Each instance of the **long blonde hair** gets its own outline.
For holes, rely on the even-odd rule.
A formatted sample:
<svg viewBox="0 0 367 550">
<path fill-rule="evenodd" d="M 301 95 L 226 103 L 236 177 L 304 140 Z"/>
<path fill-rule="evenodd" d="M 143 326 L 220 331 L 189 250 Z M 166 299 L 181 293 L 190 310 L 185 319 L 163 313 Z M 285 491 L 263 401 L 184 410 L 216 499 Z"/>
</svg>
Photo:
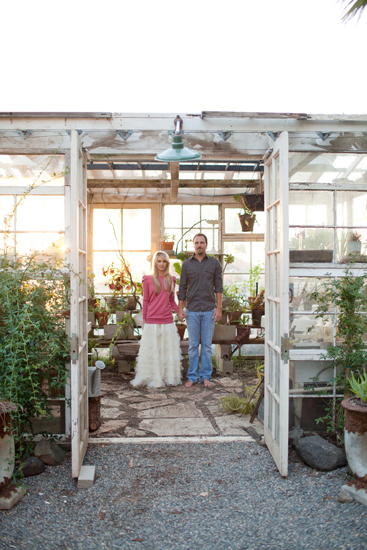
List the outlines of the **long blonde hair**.
<svg viewBox="0 0 367 550">
<path fill-rule="evenodd" d="M 153 269 L 153 274 L 152 276 L 154 284 L 156 288 L 156 296 L 160 293 L 161 289 L 161 285 L 159 281 L 159 275 L 157 265 L 157 261 L 160 256 L 167 262 L 166 268 L 163 275 L 164 277 L 164 289 L 166 293 L 170 295 L 174 290 L 174 284 L 173 279 L 170 273 L 170 261 L 169 257 L 167 253 L 163 251 L 158 251 L 154 254 L 152 263 Z"/>
</svg>

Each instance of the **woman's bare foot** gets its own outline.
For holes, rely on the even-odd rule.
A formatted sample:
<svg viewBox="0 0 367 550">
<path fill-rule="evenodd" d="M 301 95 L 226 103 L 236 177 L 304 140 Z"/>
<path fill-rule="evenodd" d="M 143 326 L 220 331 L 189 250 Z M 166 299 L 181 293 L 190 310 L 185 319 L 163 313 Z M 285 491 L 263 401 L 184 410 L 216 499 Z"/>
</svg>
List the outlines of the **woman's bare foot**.
<svg viewBox="0 0 367 550">
<path fill-rule="evenodd" d="M 205 388 L 206 387 L 210 387 L 214 385 L 210 380 L 206 379 L 205 378 L 203 382 Z"/>
<path fill-rule="evenodd" d="M 185 383 L 185 387 L 189 388 L 193 386 L 194 384 L 194 382 L 190 380 L 189 380 Z"/>
</svg>

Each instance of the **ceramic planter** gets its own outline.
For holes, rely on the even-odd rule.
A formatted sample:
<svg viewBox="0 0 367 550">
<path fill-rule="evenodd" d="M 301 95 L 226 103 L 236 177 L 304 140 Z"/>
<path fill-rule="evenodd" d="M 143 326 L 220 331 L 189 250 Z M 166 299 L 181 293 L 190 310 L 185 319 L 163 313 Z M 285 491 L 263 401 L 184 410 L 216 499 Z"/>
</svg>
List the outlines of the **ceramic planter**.
<svg viewBox="0 0 367 550">
<path fill-rule="evenodd" d="M 15 408 L 9 403 L 0 402 L 0 483 L 4 482 L 5 478 L 10 479 L 13 473 L 15 461 L 15 446 L 13 437 L 8 433 L 8 429 L 11 425 L 11 417 L 10 412 Z"/>
<path fill-rule="evenodd" d="M 345 448 L 347 458 L 350 469 L 355 475 L 361 478 L 367 475 L 367 404 L 363 404 L 359 399 L 353 397 L 342 401 L 342 405 L 346 412 L 346 419 L 344 428 Z"/>
</svg>

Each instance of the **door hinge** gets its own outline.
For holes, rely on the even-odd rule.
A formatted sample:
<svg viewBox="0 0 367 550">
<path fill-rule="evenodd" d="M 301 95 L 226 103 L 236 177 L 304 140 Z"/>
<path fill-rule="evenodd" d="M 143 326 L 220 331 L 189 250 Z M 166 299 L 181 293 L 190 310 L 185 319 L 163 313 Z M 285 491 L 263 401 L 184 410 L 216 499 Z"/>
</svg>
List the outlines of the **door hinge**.
<svg viewBox="0 0 367 550">
<path fill-rule="evenodd" d="M 285 334 L 284 337 L 281 337 L 281 360 L 287 363 L 289 359 L 289 339 L 288 334 Z"/>
<path fill-rule="evenodd" d="M 71 337 L 70 344 L 71 356 L 71 360 L 72 362 L 76 362 L 79 358 L 79 339 L 77 335 L 73 334 Z"/>
</svg>

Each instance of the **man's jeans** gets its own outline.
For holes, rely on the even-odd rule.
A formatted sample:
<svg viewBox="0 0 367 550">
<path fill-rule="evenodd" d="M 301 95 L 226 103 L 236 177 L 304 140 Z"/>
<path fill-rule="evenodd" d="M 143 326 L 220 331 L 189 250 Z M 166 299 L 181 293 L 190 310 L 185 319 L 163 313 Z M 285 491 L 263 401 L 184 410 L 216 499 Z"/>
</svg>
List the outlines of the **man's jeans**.
<svg viewBox="0 0 367 550">
<path fill-rule="evenodd" d="M 201 357 L 200 380 L 202 383 L 204 379 L 211 380 L 212 370 L 212 341 L 214 330 L 214 321 L 213 317 L 215 309 L 203 312 L 193 312 L 186 309 L 187 319 L 186 319 L 189 337 L 189 348 L 188 352 L 189 358 L 189 367 L 187 375 L 187 379 L 195 383 L 199 381 L 199 354 L 200 334 L 201 336 Z"/>
</svg>

